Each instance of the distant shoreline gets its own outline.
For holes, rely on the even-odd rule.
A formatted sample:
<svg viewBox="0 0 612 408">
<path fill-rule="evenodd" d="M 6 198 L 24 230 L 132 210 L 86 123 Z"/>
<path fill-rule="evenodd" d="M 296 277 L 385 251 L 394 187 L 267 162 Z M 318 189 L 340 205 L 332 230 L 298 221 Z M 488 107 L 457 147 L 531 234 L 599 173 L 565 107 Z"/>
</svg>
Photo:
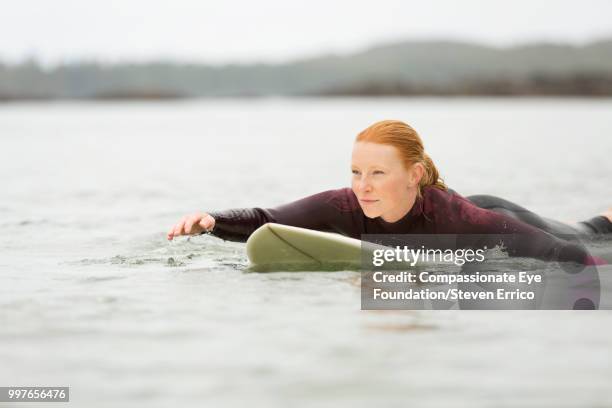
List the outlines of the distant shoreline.
<svg viewBox="0 0 612 408">
<path fill-rule="evenodd" d="M 533 82 L 503 81 L 466 82 L 446 87 L 431 85 L 417 85 L 409 83 L 377 82 L 366 82 L 309 92 L 286 94 L 261 93 L 238 93 L 223 95 L 190 95 L 177 92 L 143 91 L 116 91 L 80 96 L 24 94 L 0 94 L 0 103 L 21 102 L 92 101 L 173 101 L 203 99 L 229 99 L 233 98 L 250 99 L 266 98 L 270 97 L 299 98 L 317 97 L 330 99 L 348 97 L 352 98 L 399 97 L 501 97 L 510 98 L 517 97 L 594 98 L 605 98 L 612 97 L 612 78 L 601 80 L 591 80 L 583 78 L 573 78 L 568 80 L 548 79 Z"/>
<path fill-rule="evenodd" d="M 85 100 L 121 101 L 126 100 L 177 100 L 195 98 L 239 97 L 244 98 L 271 97 L 389 97 L 445 96 L 504 97 L 524 96 L 545 97 L 612 97 L 612 38 L 577 46 L 557 43 L 537 43 L 505 48 L 497 48 L 474 43 L 450 41 L 411 41 L 381 45 L 347 56 L 328 55 L 276 64 L 232 64 L 221 66 L 168 62 L 128 63 L 108 64 L 93 62 L 76 63 L 45 68 L 33 60 L 11 65 L 0 63 L 0 102 L 20 101 Z"/>
</svg>

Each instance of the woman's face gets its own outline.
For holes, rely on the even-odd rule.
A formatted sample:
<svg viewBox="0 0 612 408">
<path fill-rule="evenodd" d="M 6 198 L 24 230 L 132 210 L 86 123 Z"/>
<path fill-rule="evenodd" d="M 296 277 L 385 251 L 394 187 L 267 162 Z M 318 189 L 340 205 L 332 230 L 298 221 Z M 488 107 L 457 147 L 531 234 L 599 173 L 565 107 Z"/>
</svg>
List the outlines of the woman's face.
<svg viewBox="0 0 612 408">
<path fill-rule="evenodd" d="M 417 195 L 418 183 L 423 174 L 424 169 L 421 164 L 412 165 L 411 169 L 406 169 L 396 148 L 389 145 L 367 142 L 355 142 L 352 154 L 352 188 L 365 215 L 370 218 L 382 217 L 386 222 L 396 222 L 409 212 L 413 205 Z"/>
</svg>

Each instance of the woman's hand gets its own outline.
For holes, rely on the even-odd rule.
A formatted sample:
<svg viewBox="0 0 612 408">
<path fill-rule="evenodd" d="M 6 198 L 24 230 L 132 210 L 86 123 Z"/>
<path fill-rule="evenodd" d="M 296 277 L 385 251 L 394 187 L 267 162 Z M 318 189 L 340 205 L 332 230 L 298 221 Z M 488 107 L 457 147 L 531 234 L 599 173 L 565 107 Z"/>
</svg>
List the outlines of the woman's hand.
<svg viewBox="0 0 612 408">
<path fill-rule="evenodd" d="M 210 215 L 206 213 L 196 213 L 185 216 L 168 231 L 167 239 L 171 241 L 174 237 L 184 235 L 195 235 L 207 231 L 212 231 L 215 225 L 215 219 Z"/>
</svg>

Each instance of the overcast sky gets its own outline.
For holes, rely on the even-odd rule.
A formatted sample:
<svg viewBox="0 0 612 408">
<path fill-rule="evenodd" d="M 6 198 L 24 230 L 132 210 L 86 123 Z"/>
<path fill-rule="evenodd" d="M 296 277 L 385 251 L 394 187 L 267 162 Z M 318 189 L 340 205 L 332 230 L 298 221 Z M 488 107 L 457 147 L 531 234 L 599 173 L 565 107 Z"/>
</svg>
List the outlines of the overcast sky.
<svg viewBox="0 0 612 408">
<path fill-rule="evenodd" d="M 17 61 L 33 55 L 47 64 L 84 59 L 94 59 L 108 61 L 166 59 L 214 63 L 268 61 L 281 61 L 324 53 L 349 53 L 382 42 L 412 39 L 465 39 L 496 45 L 507 45 L 537 40 L 567 41 L 579 43 L 612 35 L 612 0 L 606 0 L 376 0 L 371 1 L 347 0 L 317 0 L 301 1 L 279 0 L 218 0 L 0 0 L 0 60 Z"/>
</svg>

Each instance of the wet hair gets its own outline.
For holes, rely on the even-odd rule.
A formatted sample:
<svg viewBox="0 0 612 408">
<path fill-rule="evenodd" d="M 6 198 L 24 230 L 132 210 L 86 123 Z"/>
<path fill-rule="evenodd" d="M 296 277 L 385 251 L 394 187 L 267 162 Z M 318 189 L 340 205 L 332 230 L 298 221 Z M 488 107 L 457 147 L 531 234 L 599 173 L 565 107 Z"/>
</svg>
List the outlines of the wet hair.
<svg viewBox="0 0 612 408">
<path fill-rule="evenodd" d="M 355 141 L 358 142 L 366 142 L 390 145 L 397 149 L 407 170 L 416 163 L 421 163 L 425 170 L 422 178 L 419 183 L 418 195 L 422 196 L 422 190 L 429 185 L 442 190 L 447 190 L 447 187 L 440 175 L 438 170 L 429 155 L 425 152 L 422 140 L 418 133 L 409 125 L 403 122 L 396 120 L 384 120 L 373 124 L 358 134 Z"/>
</svg>

